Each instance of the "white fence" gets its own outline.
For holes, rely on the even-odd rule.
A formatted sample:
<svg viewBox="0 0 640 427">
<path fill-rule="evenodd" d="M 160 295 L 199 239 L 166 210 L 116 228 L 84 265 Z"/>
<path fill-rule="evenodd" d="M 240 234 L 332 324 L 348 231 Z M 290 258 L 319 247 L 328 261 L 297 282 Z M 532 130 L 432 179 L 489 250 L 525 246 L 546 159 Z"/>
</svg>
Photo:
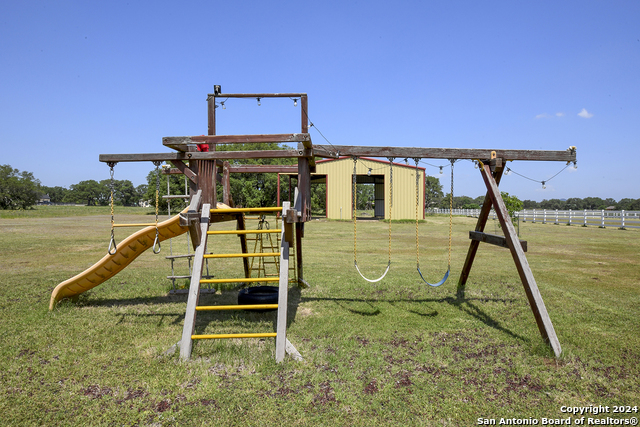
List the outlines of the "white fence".
<svg viewBox="0 0 640 427">
<path fill-rule="evenodd" d="M 527 222 L 547 224 L 560 224 L 590 226 L 597 226 L 601 228 L 613 227 L 622 229 L 635 228 L 640 229 L 640 211 L 636 211 L 588 210 L 558 210 L 535 209 L 516 212 L 521 222 Z M 476 217 L 480 214 L 480 209 L 454 209 L 452 214 Z M 429 212 L 441 214 L 448 214 L 450 209 L 434 209 Z M 493 209 L 490 214 L 490 218 L 497 219 Z"/>
</svg>

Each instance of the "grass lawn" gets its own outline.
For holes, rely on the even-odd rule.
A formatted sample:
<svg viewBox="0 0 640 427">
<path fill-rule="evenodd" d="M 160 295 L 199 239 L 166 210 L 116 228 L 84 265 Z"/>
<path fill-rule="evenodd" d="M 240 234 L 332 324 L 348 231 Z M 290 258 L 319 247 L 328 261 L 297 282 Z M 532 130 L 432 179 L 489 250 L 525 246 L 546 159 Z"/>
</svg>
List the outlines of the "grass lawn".
<svg viewBox="0 0 640 427">
<path fill-rule="evenodd" d="M 586 417 L 637 418 L 638 413 L 614 413 L 614 407 L 627 404 L 632 412 L 640 403 L 640 231 L 545 224 L 521 224 L 521 238 L 528 241 L 528 259 L 564 352 L 558 360 L 542 341 L 508 249 L 481 244 L 466 289 L 458 290 L 456 286 L 469 243 L 468 231 L 474 229 L 475 218 L 454 217 L 451 278 L 440 288 L 427 287 L 416 272 L 415 223 L 392 223 L 392 267 L 383 281 L 373 285 L 362 280 L 353 266 L 353 226 L 351 222 L 318 220 L 305 224 L 304 253 L 306 289 L 290 288 L 288 337 L 305 359 L 275 364 L 273 338 L 195 342 L 192 360 L 185 362 L 165 353 L 181 336 L 187 297 L 169 295 L 169 244 L 165 241 L 161 254 L 144 253 L 118 276 L 84 294 L 76 301 L 63 301 L 52 313 L 47 309 L 52 289 L 59 283 L 89 267 L 106 253 L 110 235 L 109 210 L 42 206 L 33 211 L 8 214 L 0 211 L 0 358 L 0 419 L 3 425 L 67 425 L 212 426 L 250 425 L 271 426 L 476 425 L 480 419 L 520 418 L 530 420 L 580 418 L 562 411 L 562 407 L 608 406 L 610 412 Z M 448 217 L 433 216 L 420 223 L 420 265 L 427 281 L 438 281 L 447 269 Z M 200 312 L 197 319 L 196 332 L 272 332 L 276 313 Z M 387 223 L 375 221 L 358 222 L 358 264 L 366 277 L 379 277 L 387 263 Z M 209 266 L 218 277 L 242 274 L 241 262 L 227 260 Z M 237 291 L 229 289 L 201 297 L 200 304 L 235 303 Z M 117 222 L 137 222 L 151 210 L 116 208 Z M 214 236 L 208 248 L 238 251 L 238 238 Z M 172 251 L 186 252 L 185 235 L 173 240 Z M 119 242 L 134 230 L 118 229 L 115 235 Z M 486 231 L 500 233 L 490 220 Z"/>
</svg>

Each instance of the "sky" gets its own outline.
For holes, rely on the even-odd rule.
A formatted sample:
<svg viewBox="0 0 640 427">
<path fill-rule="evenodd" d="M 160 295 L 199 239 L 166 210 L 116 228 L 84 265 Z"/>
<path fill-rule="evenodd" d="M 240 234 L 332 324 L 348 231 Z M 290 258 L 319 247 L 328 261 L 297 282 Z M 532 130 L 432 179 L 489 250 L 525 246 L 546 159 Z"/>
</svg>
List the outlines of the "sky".
<svg viewBox="0 0 640 427">
<path fill-rule="evenodd" d="M 640 1 L 330 1 L 108 1 L 26 1 L 0 3 L 0 163 L 33 173 L 43 185 L 68 187 L 83 180 L 109 179 L 109 168 L 98 160 L 99 154 L 170 152 L 162 146 L 162 137 L 207 134 L 207 94 L 220 84 L 224 93 L 307 92 L 313 143 L 345 145 L 548 150 L 563 150 L 576 145 L 578 162 L 550 180 L 566 166 L 560 162 L 511 162 L 512 173 L 503 178 L 500 189 L 525 200 L 579 197 L 640 198 L 638 166 L 640 154 Z M 254 99 L 228 99 L 225 110 L 217 109 L 217 134 L 289 133 L 300 132 L 300 109 L 289 99 L 264 99 L 260 107 Z M 476 197 L 486 193 L 480 174 L 468 160 L 455 164 L 455 194 Z M 152 163 L 122 163 L 116 166 L 115 178 L 143 185 Z M 449 188 L 449 174 L 440 175 L 438 165 L 448 165 L 446 160 L 425 160 L 428 174 L 439 177 L 445 189 Z"/>
</svg>

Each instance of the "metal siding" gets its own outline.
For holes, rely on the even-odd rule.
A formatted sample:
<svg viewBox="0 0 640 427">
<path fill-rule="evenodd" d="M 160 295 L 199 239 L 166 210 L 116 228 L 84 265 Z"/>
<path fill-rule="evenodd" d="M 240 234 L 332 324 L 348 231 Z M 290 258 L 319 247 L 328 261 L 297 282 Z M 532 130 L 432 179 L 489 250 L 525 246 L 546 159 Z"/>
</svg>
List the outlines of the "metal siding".
<svg viewBox="0 0 640 427">
<path fill-rule="evenodd" d="M 342 209 L 342 219 L 352 219 L 352 186 L 353 160 L 349 158 L 317 163 L 317 174 L 327 174 L 327 217 L 333 219 L 341 219 L 340 207 Z M 416 209 L 415 168 L 411 166 L 393 164 L 393 205 L 391 213 L 392 219 L 415 219 Z M 358 175 L 367 175 L 368 169 L 372 168 L 372 174 L 379 175 L 384 175 L 385 181 L 384 187 L 385 201 L 385 218 L 389 219 L 389 163 L 363 159 L 358 159 L 356 171 Z M 419 169 L 420 174 L 419 189 L 419 204 L 424 205 L 424 169 Z M 423 218 L 422 212 L 418 211 L 419 219 Z"/>
</svg>

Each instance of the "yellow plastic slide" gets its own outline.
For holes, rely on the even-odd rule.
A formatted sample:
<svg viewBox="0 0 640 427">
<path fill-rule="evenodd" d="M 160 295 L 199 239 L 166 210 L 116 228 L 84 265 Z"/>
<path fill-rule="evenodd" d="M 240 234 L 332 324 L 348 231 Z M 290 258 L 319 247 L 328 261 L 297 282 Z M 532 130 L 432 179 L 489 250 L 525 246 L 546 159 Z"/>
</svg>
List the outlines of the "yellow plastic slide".
<svg viewBox="0 0 640 427">
<path fill-rule="evenodd" d="M 156 234 L 156 226 L 148 226 L 138 231 L 117 244 L 117 249 L 114 255 L 106 255 L 94 265 L 83 272 L 61 283 L 53 290 L 50 301 L 50 311 L 55 307 L 56 302 L 64 298 L 78 295 L 100 284 L 114 276 L 126 267 L 143 252 L 153 246 Z M 167 220 L 159 223 L 158 222 L 159 241 L 163 241 L 180 235 L 188 231 L 188 227 L 180 227 L 179 214 Z"/>
</svg>

